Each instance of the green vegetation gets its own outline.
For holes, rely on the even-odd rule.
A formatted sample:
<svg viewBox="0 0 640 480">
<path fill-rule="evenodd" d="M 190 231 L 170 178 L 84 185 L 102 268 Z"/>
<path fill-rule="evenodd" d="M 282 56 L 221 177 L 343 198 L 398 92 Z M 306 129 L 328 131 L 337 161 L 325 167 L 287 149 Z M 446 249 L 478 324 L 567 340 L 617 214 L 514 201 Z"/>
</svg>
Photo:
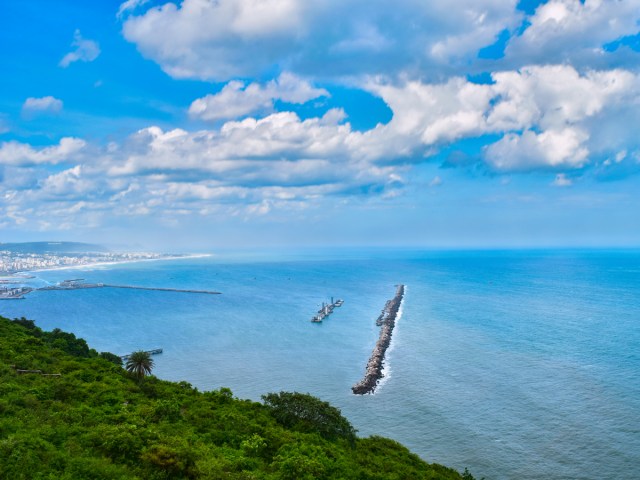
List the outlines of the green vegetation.
<svg viewBox="0 0 640 480">
<path fill-rule="evenodd" d="M 26 319 L 11 321 L 0 317 L 0 479 L 22 480 L 135 479 L 426 479 L 463 479 L 459 472 L 440 465 L 428 464 L 396 442 L 380 437 L 358 438 L 353 428 L 335 407 L 308 395 L 282 392 L 263 396 L 265 404 L 234 398 L 229 388 L 202 393 L 185 382 L 166 382 L 150 376 L 139 382 L 137 372 L 129 373 L 120 364 L 119 357 L 90 349 L 84 340 L 59 330 L 45 332 Z"/>
</svg>

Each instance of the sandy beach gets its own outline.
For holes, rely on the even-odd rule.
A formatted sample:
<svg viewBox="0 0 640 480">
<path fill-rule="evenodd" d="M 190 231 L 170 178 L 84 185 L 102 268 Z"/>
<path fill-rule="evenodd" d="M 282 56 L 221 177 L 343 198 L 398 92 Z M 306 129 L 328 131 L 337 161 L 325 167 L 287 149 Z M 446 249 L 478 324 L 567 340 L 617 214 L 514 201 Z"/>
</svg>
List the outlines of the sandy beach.
<svg viewBox="0 0 640 480">
<path fill-rule="evenodd" d="M 163 261 L 189 259 L 210 257 L 215 256 L 212 254 L 187 254 L 189 255 L 172 256 L 168 256 L 156 258 L 147 258 L 127 260 L 108 262 L 100 262 L 77 265 L 58 266 L 49 268 L 41 268 L 37 269 L 20 271 L 2 278 L 19 278 L 23 275 L 36 273 L 46 271 L 71 270 L 89 270 L 98 267 L 104 267 L 124 264 L 144 262 Z"/>
</svg>

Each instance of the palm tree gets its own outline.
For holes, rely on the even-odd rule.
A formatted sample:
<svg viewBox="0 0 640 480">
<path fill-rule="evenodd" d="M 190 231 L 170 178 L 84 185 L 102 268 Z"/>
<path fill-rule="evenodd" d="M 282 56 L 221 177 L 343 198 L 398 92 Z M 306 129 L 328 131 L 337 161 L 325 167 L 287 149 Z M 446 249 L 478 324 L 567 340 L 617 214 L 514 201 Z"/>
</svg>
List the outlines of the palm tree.
<svg viewBox="0 0 640 480">
<path fill-rule="evenodd" d="M 151 373 L 153 366 L 153 361 L 149 353 L 144 351 L 137 351 L 132 353 L 131 353 L 127 359 L 125 367 L 127 371 L 133 374 L 140 380 L 146 375 Z"/>
</svg>

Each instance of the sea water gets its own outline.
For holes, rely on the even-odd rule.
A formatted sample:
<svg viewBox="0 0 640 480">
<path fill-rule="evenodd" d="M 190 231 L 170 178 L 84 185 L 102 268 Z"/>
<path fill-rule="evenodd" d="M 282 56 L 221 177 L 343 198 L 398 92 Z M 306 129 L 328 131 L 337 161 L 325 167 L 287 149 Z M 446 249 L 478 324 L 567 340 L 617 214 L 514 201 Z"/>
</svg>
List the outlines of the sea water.
<svg viewBox="0 0 640 480">
<path fill-rule="evenodd" d="M 136 263 L 80 269 L 37 272 L 32 285 L 44 285 L 72 278 L 85 278 L 86 282 L 221 291 L 221 295 L 102 288 L 67 291 L 35 291 L 22 300 L 0 302 L 0 314 L 7 317 L 29 317 L 44 329 L 61 328 L 84 338 L 97 350 L 123 354 L 139 349 L 163 348 L 164 352 L 154 357 L 154 374 L 168 380 L 185 380 L 202 390 L 230 387 L 237 397 L 259 400 L 262 394 L 281 390 L 309 392 L 339 407 L 362 435 L 383 435 L 400 441 L 427 461 L 441 463 L 491 479 L 621 479 L 634 477 L 640 462 L 640 251 L 559 251 L 480 251 L 476 252 L 350 251 L 243 257 L 227 255 L 206 258 Z M 386 301 L 393 297 L 398 282 L 408 286 L 386 362 L 384 380 L 374 395 L 355 396 L 350 387 L 361 378 L 379 332 L 374 323 Z M 332 296 L 346 301 L 319 325 L 310 322 L 311 316 Z"/>
</svg>

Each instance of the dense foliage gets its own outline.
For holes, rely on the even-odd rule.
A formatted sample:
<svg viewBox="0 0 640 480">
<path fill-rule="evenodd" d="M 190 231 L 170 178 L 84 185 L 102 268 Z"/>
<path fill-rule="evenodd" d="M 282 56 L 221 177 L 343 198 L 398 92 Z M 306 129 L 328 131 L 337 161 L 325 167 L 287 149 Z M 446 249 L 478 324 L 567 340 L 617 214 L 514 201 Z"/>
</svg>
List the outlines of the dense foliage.
<svg viewBox="0 0 640 480">
<path fill-rule="evenodd" d="M 85 341 L 60 330 L 45 332 L 26 319 L 11 321 L 0 317 L 0 479 L 63 479 L 345 479 L 462 479 L 457 471 L 435 464 L 428 464 L 396 442 L 380 437 L 357 438 L 353 428 L 337 409 L 311 396 L 284 392 L 266 395 L 264 404 L 234 398 L 229 389 L 201 392 L 187 384 L 162 381 L 152 376 L 140 380 L 123 369 L 115 355 L 98 353 L 88 347 Z"/>
<path fill-rule="evenodd" d="M 353 444 L 356 438 L 356 431 L 350 423 L 343 417 L 338 409 L 310 395 L 293 392 L 269 393 L 262 396 L 265 404 L 269 409 L 274 418 L 283 426 L 298 431 L 315 431 L 325 438 L 330 439 L 344 438 Z"/>
</svg>

